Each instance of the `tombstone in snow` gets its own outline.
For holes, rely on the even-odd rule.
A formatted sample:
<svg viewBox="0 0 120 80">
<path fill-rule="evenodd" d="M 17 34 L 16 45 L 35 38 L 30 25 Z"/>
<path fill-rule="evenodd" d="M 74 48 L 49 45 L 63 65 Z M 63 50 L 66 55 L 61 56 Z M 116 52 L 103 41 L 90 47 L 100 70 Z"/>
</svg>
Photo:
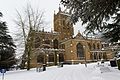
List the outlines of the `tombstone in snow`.
<svg viewBox="0 0 120 80">
<path fill-rule="evenodd" d="M 117 65 L 116 60 L 116 56 L 115 58 L 110 60 L 110 63 L 111 67 L 116 67 Z"/>
<path fill-rule="evenodd" d="M 46 71 L 46 64 L 43 64 L 43 71 Z"/>
</svg>

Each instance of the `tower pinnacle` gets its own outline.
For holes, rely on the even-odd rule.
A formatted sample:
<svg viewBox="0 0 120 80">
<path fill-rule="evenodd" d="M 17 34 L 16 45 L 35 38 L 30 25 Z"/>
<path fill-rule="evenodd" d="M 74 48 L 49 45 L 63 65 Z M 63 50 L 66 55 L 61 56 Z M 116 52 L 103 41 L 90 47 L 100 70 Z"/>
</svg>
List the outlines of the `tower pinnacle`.
<svg viewBox="0 0 120 80">
<path fill-rule="evenodd" d="M 61 8 L 59 3 L 59 12 L 61 12 Z"/>
</svg>

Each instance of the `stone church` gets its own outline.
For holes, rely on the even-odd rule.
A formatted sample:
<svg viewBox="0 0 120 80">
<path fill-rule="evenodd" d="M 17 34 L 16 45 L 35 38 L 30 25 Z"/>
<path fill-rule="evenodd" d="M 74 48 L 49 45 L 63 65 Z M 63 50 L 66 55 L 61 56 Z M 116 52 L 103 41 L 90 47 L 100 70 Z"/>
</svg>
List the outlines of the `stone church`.
<svg viewBox="0 0 120 80">
<path fill-rule="evenodd" d="M 54 13 L 54 21 L 53 19 L 54 25 L 54 30 L 50 32 L 45 32 L 44 29 L 40 31 L 36 31 L 33 45 L 34 43 L 34 48 L 32 50 L 32 54 L 29 56 L 31 57 L 30 61 L 30 65 L 31 67 L 35 67 L 39 64 L 47 64 L 48 66 L 51 65 L 57 65 L 62 62 L 67 63 L 74 64 L 79 63 L 90 62 L 97 61 L 102 59 L 107 60 L 111 59 L 113 56 L 111 50 L 107 49 L 101 40 L 102 39 L 86 37 L 81 34 L 79 30 L 77 34 L 77 35 L 74 36 L 74 29 L 73 25 L 70 20 L 70 15 L 66 12 L 62 11 L 60 7 L 58 13 Z"/>
</svg>

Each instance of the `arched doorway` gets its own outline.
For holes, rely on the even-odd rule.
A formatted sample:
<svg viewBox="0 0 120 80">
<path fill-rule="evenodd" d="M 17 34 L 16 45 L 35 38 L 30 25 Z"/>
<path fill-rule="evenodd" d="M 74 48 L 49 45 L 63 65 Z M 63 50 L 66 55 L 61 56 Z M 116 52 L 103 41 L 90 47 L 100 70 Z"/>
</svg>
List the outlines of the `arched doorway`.
<svg viewBox="0 0 120 80">
<path fill-rule="evenodd" d="M 84 58 L 84 53 L 83 44 L 82 46 L 79 42 L 76 47 L 77 49 L 77 57 L 81 59 Z"/>
<path fill-rule="evenodd" d="M 59 54 L 59 62 L 64 62 L 64 56 L 61 52 L 61 54 Z"/>
<path fill-rule="evenodd" d="M 54 54 L 52 53 L 50 54 L 49 55 L 49 62 L 54 62 Z"/>
<path fill-rule="evenodd" d="M 38 55 L 37 58 L 37 63 L 44 63 L 45 61 L 44 62 L 45 58 L 44 60 L 44 54 L 42 53 Z"/>
</svg>

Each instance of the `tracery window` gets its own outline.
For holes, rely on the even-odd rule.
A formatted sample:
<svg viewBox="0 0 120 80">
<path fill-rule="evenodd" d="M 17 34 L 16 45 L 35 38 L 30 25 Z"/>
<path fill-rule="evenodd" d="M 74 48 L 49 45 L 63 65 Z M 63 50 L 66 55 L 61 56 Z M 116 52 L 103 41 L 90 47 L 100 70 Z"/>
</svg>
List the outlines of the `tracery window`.
<svg viewBox="0 0 120 80">
<path fill-rule="evenodd" d="M 77 47 L 77 56 L 80 57 L 84 57 L 84 53 L 83 44 L 82 46 L 79 42 L 76 47 Z"/>
</svg>

